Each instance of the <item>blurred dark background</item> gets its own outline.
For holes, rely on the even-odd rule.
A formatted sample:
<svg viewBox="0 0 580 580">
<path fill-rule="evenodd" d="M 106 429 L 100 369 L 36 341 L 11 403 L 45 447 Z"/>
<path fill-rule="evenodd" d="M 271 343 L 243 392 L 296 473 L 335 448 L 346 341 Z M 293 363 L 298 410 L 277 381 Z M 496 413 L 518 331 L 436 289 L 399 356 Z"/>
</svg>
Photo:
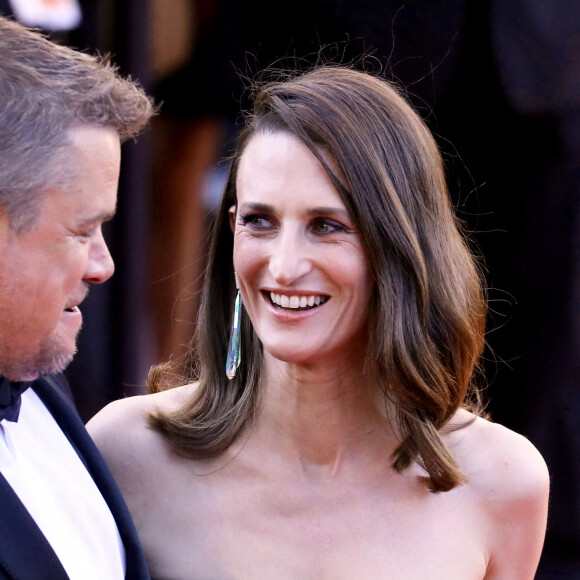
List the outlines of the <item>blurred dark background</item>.
<svg viewBox="0 0 580 580">
<path fill-rule="evenodd" d="M 276 8 L 262 0 L 93 0 L 80 3 L 84 19 L 76 29 L 52 32 L 55 38 L 77 48 L 109 53 L 124 72 L 139 80 L 163 105 L 151 128 L 137 142 L 124 145 L 118 215 L 106 232 L 117 267 L 113 280 L 93 290 L 84 305 L 85 323 L 75 361 L 66 372 L 85 420 L 112 399 L 141 393 L 150 364 L 182 353 L 193 331 L 205 248 L 206 219 L 215 205 L 227 168 L 221 161 L 237 131 L 240 108 L 247 104 L 246 78 L 274 62 L 278 68 L 305 68 L 319 61 L 350 62 L 396 81 L 436 135 L 444 156 L 451 196 L 471 235 L 472 246 L 485 263 L 490 305 L 486 359 L 488 407 L 493 419 L 527 436 L 544 455 L 552 474 L 552 495 L 547 542 L 537 579 L 580 579 L 580 216 L 580 13 L 576 0 L 460 0 L 436 1 L 298 0 Z M 11 13 L 11 2 L 0 0 L 0 12 Z"/>
</svg>

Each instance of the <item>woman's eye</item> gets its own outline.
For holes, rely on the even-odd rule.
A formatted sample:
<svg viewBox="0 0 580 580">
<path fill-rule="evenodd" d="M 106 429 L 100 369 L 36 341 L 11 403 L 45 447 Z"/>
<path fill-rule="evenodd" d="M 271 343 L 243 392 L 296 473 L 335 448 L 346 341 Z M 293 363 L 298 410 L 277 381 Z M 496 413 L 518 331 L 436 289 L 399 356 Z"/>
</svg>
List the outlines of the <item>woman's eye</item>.
<svg viewBox="0 0 580 580">
<path fill-rule="evenodd" d="M 322 220 L 317 220 L 312 224 L 311 229 L 314 234 L 321 235 L 330 234 L 339 231 L 344 231 L 347 229 L 339 223 L 333 220 L 325 219 L 320 219 Z"/>
<path fill-rule="evenodd" d="M 241 216 L 241 221 L 244 226 L 249 226 L 254 229 L 266 229 L 271 226 L 271 222 L 266 216 L 254 214 L 249 214 L 251 215 Z"/>
</svg>

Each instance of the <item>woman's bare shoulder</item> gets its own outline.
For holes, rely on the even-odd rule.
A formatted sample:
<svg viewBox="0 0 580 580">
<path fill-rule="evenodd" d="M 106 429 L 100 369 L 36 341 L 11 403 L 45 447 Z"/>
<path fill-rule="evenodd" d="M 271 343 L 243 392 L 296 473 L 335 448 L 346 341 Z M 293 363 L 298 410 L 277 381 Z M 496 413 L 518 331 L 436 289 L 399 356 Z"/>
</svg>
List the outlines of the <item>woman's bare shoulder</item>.
<svg viewBox="0 0 580 580">
<path fill-rule="evenodd" d="M 87 429 L 110 467 L 115 471 L 118 464 L 137 463 L 143 463 L 144 468 L 149 463 L 152 455 L 161 455 L 167 451 L 168 446 L 163 437 L 149 426 L 149 416 L 158 411 L 168 413 L 179 408 L 191 398 L 197 387 L 196 383 L 153 394 L 129 397 L 117 400 L 109 404 L 96 414 L 87 424 Z M 149 460 L 142 462 L 145 458 Z"/>
<path fill-rule="evenodd" d="M 546 529 L 549 489 L 549 476 L 546 464 L 540 453 L 528 439 L 500 425 L 461 411 L 455 418 L 453 427 L 462 424 L 466 425 L 444 436 L 466 478 L 465 490 L 471 497 L 480 514 L 479 520 L 487 538 L 488 567 L 486 579 L 515 578 L 532 580 L 540 557 Z"/>
<path fill-rule="evenodd" d="M 460 410 L 450 425 L 451 431 L 444 436 L 469 483 L 479 493 L 497 499 L 501 497 L 506 500 L 547 494 L 549 483 L 549 477 L 545 461 L 533 444 L 525 437 L 501 425 L 473 415 L 466 411 Z"/>
<path fill-rule="evenodd" d="M 87 428 L 91 434 L 99 434 L 104 431 L 108 432 L 112 429 L 117 435 L 120 431 L 146 428 L 148 415 L 157 411 L 168 413 L 177 409 L 191 398 L 197 388 L 197 384 L 190 384 L 184 386 L 171 389 L 152 394 L 132 396 L 111 402 L 95 415 L 87 424 Z"/>
</svg>

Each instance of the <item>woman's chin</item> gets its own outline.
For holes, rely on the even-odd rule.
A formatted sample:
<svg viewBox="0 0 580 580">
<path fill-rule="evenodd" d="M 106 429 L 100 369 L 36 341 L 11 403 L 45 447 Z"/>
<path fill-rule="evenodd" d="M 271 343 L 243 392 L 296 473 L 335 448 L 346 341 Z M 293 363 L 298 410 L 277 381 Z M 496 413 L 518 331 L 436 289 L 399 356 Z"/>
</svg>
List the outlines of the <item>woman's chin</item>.
<svg viewBox="0 0 580 580">
<path fill-rule="evenodd" d="M 270 347 L 264 345 L 264 352 L 272 358 L 278 361 L 290 364 L 308 364 L 313 360 L 317 360 L 317 351 L 313 352 L 309 349 L 292 348 L 285 345 L 272 346 Z"/>
</svg>

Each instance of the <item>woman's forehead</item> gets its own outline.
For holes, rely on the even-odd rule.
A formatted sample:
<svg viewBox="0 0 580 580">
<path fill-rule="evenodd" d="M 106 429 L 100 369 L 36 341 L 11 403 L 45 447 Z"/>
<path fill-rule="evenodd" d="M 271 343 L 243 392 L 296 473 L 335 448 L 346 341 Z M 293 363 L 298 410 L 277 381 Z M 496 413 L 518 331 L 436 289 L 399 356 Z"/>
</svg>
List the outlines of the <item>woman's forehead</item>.
<svg viewBox="0 0 580 580">
<path fill-rule="evenodd" d="M 279 199 L 289 199 L 302 200 L 303 204 L 345 206 L 336 188 L 333 181 L 320 161 L 305 144 L 293 136 L 286 133 L 263 133 L 253 136 L 247 145 L 241 158 L 237 173 L 236 184 L 238 203 L 252 202 L 266 204 Z"/>
</svg>

